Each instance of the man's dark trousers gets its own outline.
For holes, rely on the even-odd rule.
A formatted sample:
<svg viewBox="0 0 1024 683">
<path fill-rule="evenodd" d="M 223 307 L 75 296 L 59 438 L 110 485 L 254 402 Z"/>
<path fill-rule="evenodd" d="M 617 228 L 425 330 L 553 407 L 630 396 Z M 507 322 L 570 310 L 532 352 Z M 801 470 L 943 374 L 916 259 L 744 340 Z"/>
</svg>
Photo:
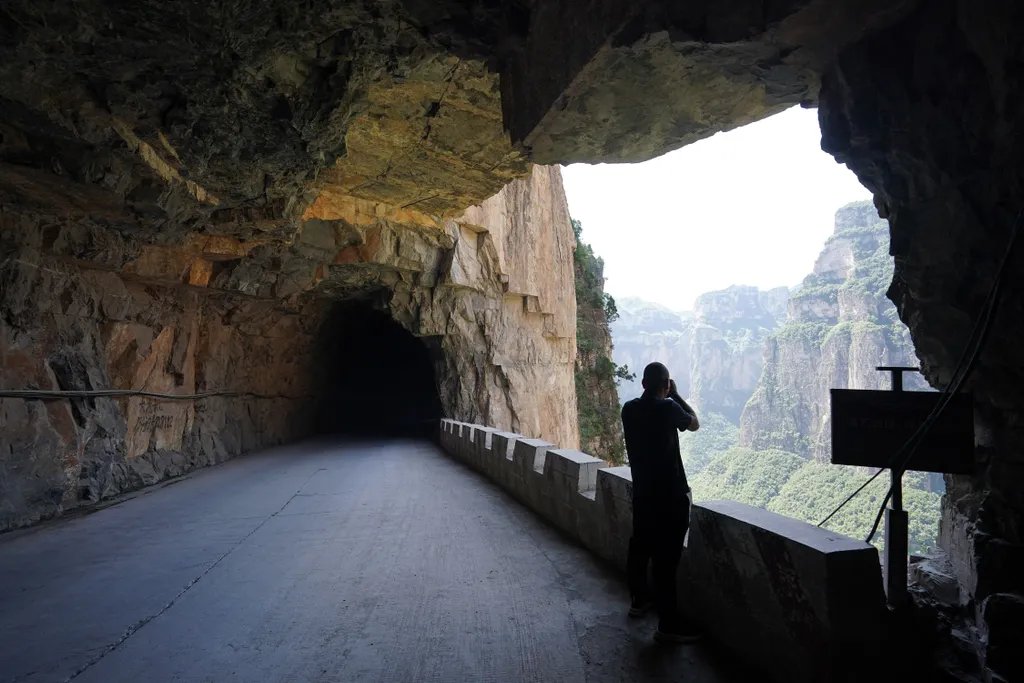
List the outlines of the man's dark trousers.
<svg viewBox="0 0 1024 683">
<path fill-rule="evenodd" d="M 628 547 L 627 569 L 630 592 L 632 596 L 644 601 L 653 597 L 659 615 L 661 625 L 668 627 L 678 622 L 677 571 L 689 522 L 689 501 L 685 497 L 680 501 L 663 502 L 659 501 L 641 502 L 634 500 L 633 511 L 633 534 Z M 653 596 L 651 594 L 647 573 L 649 563 L 653 564 Z"/>
</svg>

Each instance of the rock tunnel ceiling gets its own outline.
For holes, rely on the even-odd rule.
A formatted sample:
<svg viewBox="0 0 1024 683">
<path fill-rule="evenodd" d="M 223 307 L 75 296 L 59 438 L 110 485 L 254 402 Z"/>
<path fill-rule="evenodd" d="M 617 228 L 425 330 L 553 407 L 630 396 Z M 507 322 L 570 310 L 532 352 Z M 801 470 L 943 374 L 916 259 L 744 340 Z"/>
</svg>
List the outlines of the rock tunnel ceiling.
<svg viewBox="0 0 1024 683">
<path fill-rule="evenodd" d="M 1021 9 L 1009 2 L 798 0 L 782 2 L 420 2 L 136 2 L 14 2 L 0 9 L 0 224 L 3 249 L 0 334 L 4 386 L 160 388 L 184 392 L 207 388 L 278 389 L 279 399 L 224 399 L 173 408 L 108 399 L 62 404 L 1 400 L 0 527 L 20 525 L 84 502 L 304 433 L 295 419 L 316 393 L 299 379 L 331 301 L 373 296 L 407 331 L 439 340 L 433 362 L 446 415 L 489 423 L 572 447 L 577 439 L 572 367 L 575 345 L 571 230 L 557 169 L 531 164 L 641 160 L 798 103 L 819 106 L 824 147 L 858 174 L 890 221 L 897 272 L 891 293 L 911 331 L 930 380 L 939 387 L 948 380 L 1024 199 L 1021 170 Z M 941 532 L 977 626 L 973 644 L 993 671 L 1019 665 L 1008 649 L 1024 619 L 1019 583 L 1008 569 L 1024 562 L 1024 463 L 1021 459 L 1020 268 L 1011 268 L 1000 314 L 971 386 L 979 400 L 980 465 L 975 476 L 950 478 Z"/>
</svg>

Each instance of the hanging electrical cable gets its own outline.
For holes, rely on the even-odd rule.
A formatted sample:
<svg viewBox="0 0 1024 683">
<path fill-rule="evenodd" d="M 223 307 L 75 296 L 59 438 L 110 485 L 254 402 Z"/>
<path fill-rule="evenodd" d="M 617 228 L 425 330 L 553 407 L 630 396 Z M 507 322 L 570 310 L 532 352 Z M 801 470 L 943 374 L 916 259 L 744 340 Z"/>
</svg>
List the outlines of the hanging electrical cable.
<svg viewBox="0 0 1024 683">
<path fill-rule="evenodd" d="M 992 323 L 1002 298 L 1003 275 L 1019 233 L 1020 213 L 1018 215 L 1007 250 L 997 272 L 989 298 L 986 302 L 988 309 L 985 315 L 982 330 L 967 366 L 950 395 L 957 393 L 966 382 L 975 368 L 992 328 Z M 866 541 L 870 542 L 876 533 L 886 506 L 892 495 L 893 489 L 891 485 L 877 514 Z M 910 451 L 898 464 L 899 471 L 903 470 L 910 461 L 920 441 L 919 439 Z M 941 407 L 944 409 L 951 399 L 947 398 Z"/>
<path fill-rule="evenodd" d="M 174 401 L 199 400 L 216 397 L 247 397 L 265 399 L 286 399 L 295 397 L 279 394 L 265 394 L 253 392 L 218 391 L 184 394 L 172 394 L 139 390 L 117 390 L 111 389 L 89 390 L 17 390 L 0 389 L 0 398 L 15 398 L 29 400 L 53 400 L 91 398 L 137 397 Z"/>
</svg>

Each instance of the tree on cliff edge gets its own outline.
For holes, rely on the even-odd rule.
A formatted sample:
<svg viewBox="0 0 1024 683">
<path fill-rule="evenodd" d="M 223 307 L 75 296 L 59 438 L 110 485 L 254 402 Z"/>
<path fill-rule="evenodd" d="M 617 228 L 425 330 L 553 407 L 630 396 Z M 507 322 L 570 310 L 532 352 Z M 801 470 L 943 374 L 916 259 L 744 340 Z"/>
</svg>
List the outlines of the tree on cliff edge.
<svg viewBox="0 0 1024 683">
<path fill-rule="evenodd" d="M 618 315 L 614 299 L 604 292 L 603 260 L 595 255 L 591 246 L 580 241 L 582 227 L 579 221 L 571 220 L 577 242 L 574 254 L 575 287 L 577 306 L 577 351 L 575 371 L 581 450 L 615 464 L 622 464 L 625 460 L 625 454 L 616 383 L 618 379 L 631 379 L 628 368 L 617 366 L 612 360 L 612 343 L 609 325 Z"/>
</svg>

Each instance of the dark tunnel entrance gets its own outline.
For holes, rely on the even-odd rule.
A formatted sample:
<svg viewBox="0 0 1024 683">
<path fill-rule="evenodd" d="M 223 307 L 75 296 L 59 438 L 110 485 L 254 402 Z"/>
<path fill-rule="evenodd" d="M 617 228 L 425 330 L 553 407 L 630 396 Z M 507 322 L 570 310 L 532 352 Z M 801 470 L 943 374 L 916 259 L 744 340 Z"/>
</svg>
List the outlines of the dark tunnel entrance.
<svg viewBox="0 0 1024 683">
<path fill-rule="evenodd" d="M 425 343 L 408 332 L 387 314 L 364 303 L 340 303 L 333 308 L 321 328 L 315 381 L 318 388 L 317 422 L 320 433 L 363 436 L 436 437 L 442 412 L 431 351 Z"/>
</svg>

